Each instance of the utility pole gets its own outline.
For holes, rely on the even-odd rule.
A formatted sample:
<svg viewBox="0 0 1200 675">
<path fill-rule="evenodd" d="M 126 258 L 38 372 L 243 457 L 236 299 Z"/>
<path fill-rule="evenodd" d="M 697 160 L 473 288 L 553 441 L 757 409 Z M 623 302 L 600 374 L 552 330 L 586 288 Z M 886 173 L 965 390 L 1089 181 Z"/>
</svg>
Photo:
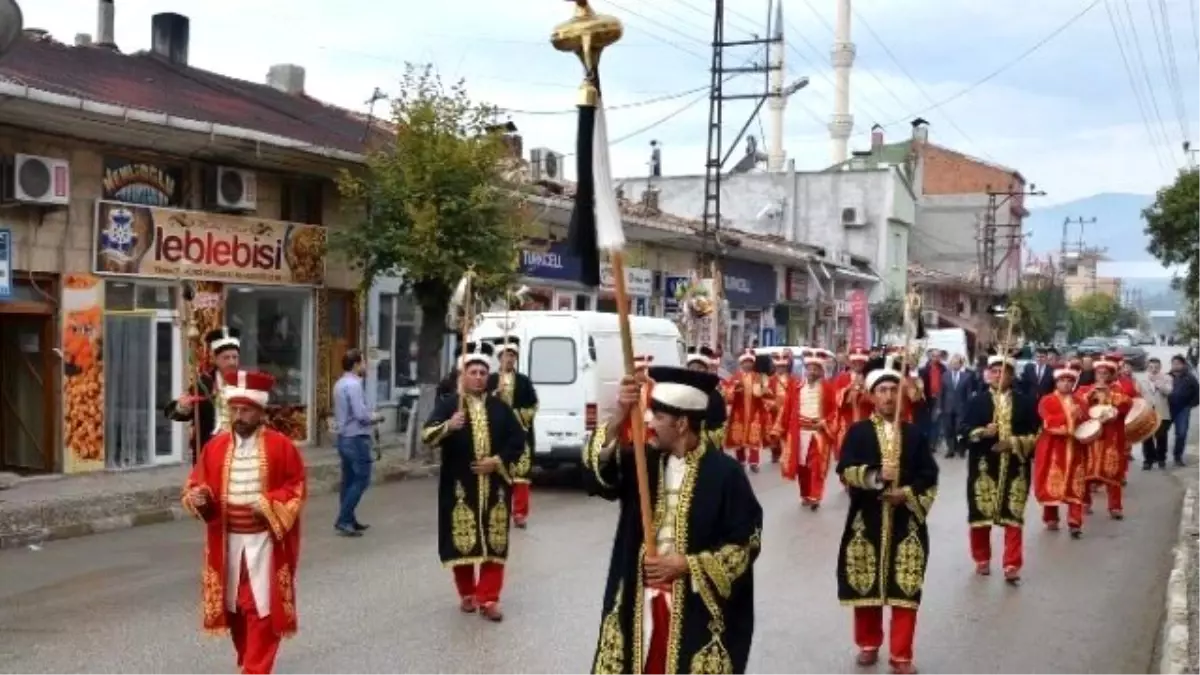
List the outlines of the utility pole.
<svg viewBox="0 0 1200 675">
<path fill-rule="evenodd" d="M 716 263 L 720 253 L 719 239 L 721 224 L 721 185 L 723 168 L 763 106 L 770 99 L 787 98 L 807 85 L 809 81 L 806 76 L 781 89 L 771 87 L 771 73 L 782 68 L 782 59 L 765 58 L 748 66 L 725 67 L 725 50 L 730 49 L 765 46 L 779 50 L 784 46 L 782 26 L 772 26 L 772 17 L 780 14 L 768 7 L 767 39 L 753 35 L 750 39 L 726 41 L 724 34 L 724 0 L 715 0 L 713 27 L 708 129 L 702 230 L 703 236 L 698 268 L 704 277 L 710 269 L 716 274 Z M 754 100 L 757 104 L 731 143 L 725 143 L 723 134 L 724 102 L 735 100 Z M 753 93 L 725 94 L 722 86 L 736 74 L 764 73 L 761 90 Z"/>
<path fill-rule="evenodd" d="M 983 225 L 980 267 L 980 284 L 990 293 L 996 293 L 996 276 L 1000 266 L 996 261 L 997 225 L 997 213 L 1000 207 L 1017 197 L 1036 196 L 1045 196 L 1045 191 L 1037 190 L 1036 184 L 1030 184 L 1028 189 L 1015 190 L 1011 187 L 1004 191 L 994 191 L 987 185 L 988 204 Z M 1010 243 L 1005 257 L 1010 256 L 1014 242 L 1023 241 L 1023 232 L 1010 233 L 1005 239 Z M 1017 262 L 1019 268 L 1019 258 Z"/>
</svg>

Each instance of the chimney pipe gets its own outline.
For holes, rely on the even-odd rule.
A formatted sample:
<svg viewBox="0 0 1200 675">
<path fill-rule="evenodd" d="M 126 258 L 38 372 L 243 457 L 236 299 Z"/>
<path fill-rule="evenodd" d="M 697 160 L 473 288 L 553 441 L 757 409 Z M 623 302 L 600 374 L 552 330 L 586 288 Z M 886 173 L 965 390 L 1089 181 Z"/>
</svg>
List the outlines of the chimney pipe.
<svg viewBox="0 0 1200 675">
<path fill-rule="evenodd" d="M 115 9 L 113 0 L 99 0 L 98 5 L 96 40 L 96 45 L 104 47 L 115 47 L 114 26 Z"/>
<path fill-rule="evenodd" d="M 77 33 L 75 37 L 75 46 L 80 47 L 92 46 L 92 39 L 91 35 L 84 33 Z"/>
<path fill-rule="evenodd" d="M 872 151 L 877 153 L 880 150 L 884 143 L 884 130 L 882 126 L 878 124 L 874 124 L 871 130 L 871 147 Z"/>
<path fill-rule="evenodd" d="M 912 141 L 919 143 L 925 143 L 928 139 L 928 128 L 929 122 L 922 118 L 918 117 L 911 122 L 912 130 Z"/>
<path fill-rule="evenodd" d="M 184 66 L 188 65 L 188 51 L 190 31 L 190 23 L 188 17 L 175 13 L 160 13 L 152 16 L 152 49 L 153 53 L 176 65 Z"/>
<path fill-rule="evenodd" d="M 279 64 L 270 66 L 266 83 L 273 88 L 286 94 L 297 96 L 304 95 L 305 77 L 305 71 L 303 67 L 291 64 Z"/>
</svg>

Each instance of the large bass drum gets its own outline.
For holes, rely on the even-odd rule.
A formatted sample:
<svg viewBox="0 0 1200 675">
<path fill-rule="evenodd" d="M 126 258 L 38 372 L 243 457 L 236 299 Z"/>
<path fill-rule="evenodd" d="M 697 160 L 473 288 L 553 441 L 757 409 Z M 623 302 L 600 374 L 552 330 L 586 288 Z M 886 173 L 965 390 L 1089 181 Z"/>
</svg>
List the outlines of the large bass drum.
<svg viewBox="0 0 1200 675">
<path fill-rule="evenodd" d="M 1126 441 L 1130 444 L 1138 444 L 1148 439 L 1156 432 L 1160 422 L 1158 415 L 1148 402 L 1141 398 L 1133 400 L 1131 409 L 1124 420 Z"/>
<path fill-rule="evenodd" d="M 1089 419 L 1082 422 L 1075 428 L 1074 435 L 1076 441 L 1082 444 L 1090 444 L 1100 437 L 1102 430 L 1102 423 L 1096 419 Z"/>
</svg>

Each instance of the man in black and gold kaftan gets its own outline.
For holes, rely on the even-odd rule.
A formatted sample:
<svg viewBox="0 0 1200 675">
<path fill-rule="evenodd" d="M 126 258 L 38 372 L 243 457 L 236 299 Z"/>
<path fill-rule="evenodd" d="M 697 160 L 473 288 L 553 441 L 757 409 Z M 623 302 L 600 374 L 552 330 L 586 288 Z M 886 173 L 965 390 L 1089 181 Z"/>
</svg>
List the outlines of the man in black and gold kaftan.
<svg viewBox="0 0 1200 675">
<path fill-rule="evenodd" d="M 992 386 L 969 400 L 960 431 L 968 449 L 967 498 L 971 553 L 979 575 L 990 575 L 992 526 L 1004 527 L 1004 549 L 1002 562 L 1005 578 L 1009 583 L 1018 583 L 1023 562 L 1023 535 L 1024 513 L 1031 487 L 1033 459 L 1040 424 L 1036 411 L 1036 403 L 1022 392 L 1013 389 L 1014 361 L 1010 358 L 994 354 L 987 360 Z"/>
<path fill-rule="evenodd" d="M 530 504 L 530 475 L 535 444 L 534 422 L 539 403 L 535 388 L 530 378 L 516 369 L 519 356 L 519 341 L 511 336 L 498 346 L 500 365 L 499 371 L 490 375 L 486 388 L 512 408 L 523 430 L 525 438 L 525 450 L 512 475 L 513 487 L 513 524 L 519 528 L 524 528 L 528 519 Z"/>
<path fill-rule="evenodd" d="M 889 658 L 894 673 L 916 673 L 912 662 L 917 610 L 921 601 L 924 577 L 929 558 L 929 540 L 926 520 L 937 494 L 938 468 L 924 435 L 918 427 L 907 422 L 894 423 L 902 377 L 898 371 L 882 367 L 866 374 L 865 385 L 872 397 L 875 409 L 869 418 L 853 423 L 845 433 L 837 470 L 848 490 L 850 505 L 839 549 L 836 573 L 840 603 L 854 609 L 854 640 L 859 650 L 857 661 L 861 667 L 875 664 L 884 639 L 883 607 L 891 607 Z"/>
<path fill-rule="evenodd" d="M 754 629 L 753 565 L 760 551 L 763 513 L 745 474 L 737 462 L 701 436 L 711 397 L 720 380 L 712 373 L 669 367 L 650 368 L 652 427 L 657 448 L 648 449 L 648 467 L 657 549 L 652 555 L 645 553 L 633 448 L 616 446 L 622 426 L 639 399 L 640 379 L 628 376 L 621 384 L 619 412 L 593 436 L 584 452 L 585 477 L 590 493 L 621 504 L 604 596 L 600 632 L 592 667 L 593 673 L 744 673 Z"/>
<path fill-rule="evenodd" d="M 480 611 L 484 617 L 494 621 L 502 620 L 499 601 L 509 544 L 512 475 L 524 452 L 524 433 L 511 407 L 485 390 L 492 354 L 490 343 L 469 344 L 466 354 L 460 358 L 464 396 L 450 396 L 440 397 L 423 429 L 423 441 L 440 449 L 441 462 L 438 502 L 439 553 L 442 563 L 452 569 L 463 612 Z"/>
</svg>

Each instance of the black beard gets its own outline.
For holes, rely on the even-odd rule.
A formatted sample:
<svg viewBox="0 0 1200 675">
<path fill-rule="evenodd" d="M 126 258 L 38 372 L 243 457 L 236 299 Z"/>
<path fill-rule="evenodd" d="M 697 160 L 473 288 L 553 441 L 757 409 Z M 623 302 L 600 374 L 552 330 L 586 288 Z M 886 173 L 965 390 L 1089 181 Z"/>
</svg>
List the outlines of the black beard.
<svg viewBox="0 0 1200 675">
<path fill-rule="evenodd" d="M 261 425 L 261 422 L 244 422 L 239 420 L 234 422 L 233 425 L 234 432 L 239 436 L 243 438 L 248 438 L 254 435 Z"/>
</svg>

